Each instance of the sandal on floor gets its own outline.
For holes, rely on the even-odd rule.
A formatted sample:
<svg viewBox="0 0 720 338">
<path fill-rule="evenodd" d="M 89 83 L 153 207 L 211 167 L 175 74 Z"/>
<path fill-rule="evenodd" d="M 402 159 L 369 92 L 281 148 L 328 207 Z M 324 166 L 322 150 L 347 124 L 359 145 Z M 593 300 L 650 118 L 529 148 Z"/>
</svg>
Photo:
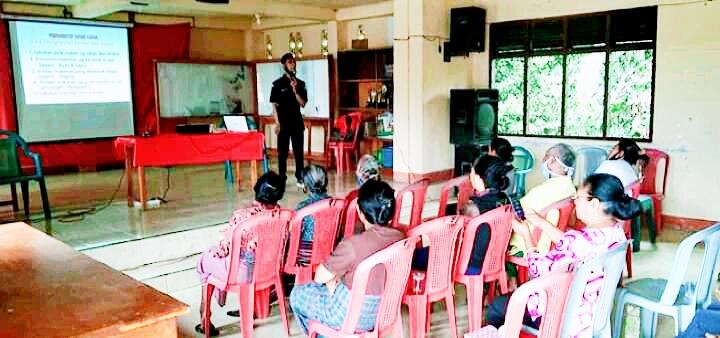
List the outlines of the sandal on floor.
<svg viewBox="0 0 720 338">
<path fill-rule="evenodd" d="M 227 315 L 231 317 L 240 317 L 240 315 L 239 310 L 230 310 L 232 311 L 227 311 Z"/>
<path fill-rule="evenodd" d="M 220 335 L 220 331 L 213 325 L 211 323 L 210 330 L 210 336 L 214 337 Z M 202 327 L 202 323 L 196 325 L 195 328 L 194 328 L 196 332 L 201 334 L 205 334 L 205 332 Z"/>
</svg>

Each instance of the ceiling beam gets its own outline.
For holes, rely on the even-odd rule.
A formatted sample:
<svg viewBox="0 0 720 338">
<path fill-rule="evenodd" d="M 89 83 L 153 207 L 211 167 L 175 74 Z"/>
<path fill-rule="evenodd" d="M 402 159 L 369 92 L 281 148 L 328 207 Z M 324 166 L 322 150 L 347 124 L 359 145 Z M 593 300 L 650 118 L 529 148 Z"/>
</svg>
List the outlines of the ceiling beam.
<svg viewBox="0 0 720 338">
<path fill-rule="evenodd" d="M 321 22 L 310 20 L 296 19 L 274 18 L 268 18 L 266 19 L 261 17 L 261 23 L 259 24 L 252 22 L 252 29 L 260 31 L 290 27 L 313 25 L 320 24 Z"/>
<path fill-rule="evenodd" d="M 130 10 L 134 6 L 129 5 L 129 0 L 86 0 L 85 2 L 78 4 L 72 6 L 73 17 L 80 18 L 89 19 L 107 15 L 120 11 Z"/>
<path fill-rule="evenodd" d="M 192 13 L 197 12 L 228 15 L 252 15 L 259 12 L 263 17 L 279 17 L 321 21 L 329 21 L 335 19 L 335 11 L 331 9 L 322 8 L 305 5 L 273 2 L 269 0 L 245 1 L 232 1 L 228 4 L 210 4 L 197 2 L 194 0 L 166 0 L 162 2 L 162 6 L 175 9 L 186 10 Z"/>
<path fill-rule="evenodd" d="M 392 16 L 394 12 L 394 6 L 393 1 L 384 1 L 386 2 L 375 3 L 371 4 L 339 9 L 337 11 L 336 17 L 337 21 L 344 21 L 379 17 Z"/>
</svg>

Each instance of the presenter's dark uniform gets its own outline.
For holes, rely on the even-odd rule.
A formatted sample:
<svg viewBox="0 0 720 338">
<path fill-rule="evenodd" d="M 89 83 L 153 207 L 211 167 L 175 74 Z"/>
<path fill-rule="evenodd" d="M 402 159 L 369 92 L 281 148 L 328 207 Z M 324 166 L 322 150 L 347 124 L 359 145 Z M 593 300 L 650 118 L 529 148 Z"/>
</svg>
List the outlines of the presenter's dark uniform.
<svg viewBox="0 0 720 338">
<path fill-rule="evenodd" d="M 277 113 L 280 126 L 280 131 L 278 135 L 278 148 L 279 176 L 286 178 L 287 159 L 289 151 L 289 144 L 292 140 L 293 153 L 295 158 L 296 168 L 295 175 L 298 182 L 302 182 L 302 173 L 304 166 L 303 149 L 304 151 L 304 124 L 300 109 L 300 105 L 297 100 L 289 79 L 286 75 L 284 75 L 275 81 L 274 80 L 269 101 L 278 105 L 277 108 Z M 303 100 L 307 102 L 307 90 L 304 82 L 296 78 L 297 82 L 296 90 L 298 94 Z"/>
</svg>

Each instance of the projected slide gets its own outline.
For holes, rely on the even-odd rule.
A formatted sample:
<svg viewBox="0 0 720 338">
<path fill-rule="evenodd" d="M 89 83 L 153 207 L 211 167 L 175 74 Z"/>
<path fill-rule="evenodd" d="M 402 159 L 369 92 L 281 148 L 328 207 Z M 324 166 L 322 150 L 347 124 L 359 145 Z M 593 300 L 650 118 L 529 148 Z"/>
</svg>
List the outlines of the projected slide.
<svg viewBox="0 0 720 338">
<path fill-rule="evenodd" d="M 18 22 L 16 26 L 18 39 L 20 63 L 23 75 L 23 85 L 27 104 L 89 103 L 98 102 L 130 102 L 130 82 L 126 31 L 115 28 L 67 25 L 33 22 Z"/>
<path fill-rule="evenodd" d="M 19 134 L 30 142 L 81 139 L 127 135 L 134 133 L 128 36 L 128 29 L 123 26 L 104 26 L 67 23 L 24 21 L 9 21 Z"/>
</svg>

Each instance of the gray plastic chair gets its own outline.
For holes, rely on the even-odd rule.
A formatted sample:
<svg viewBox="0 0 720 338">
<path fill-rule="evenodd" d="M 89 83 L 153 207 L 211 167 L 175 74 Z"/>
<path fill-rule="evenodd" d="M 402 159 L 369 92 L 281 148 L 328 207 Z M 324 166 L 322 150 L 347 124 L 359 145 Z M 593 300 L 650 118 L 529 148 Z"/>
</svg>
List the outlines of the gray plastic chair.
<svg viewBox="0 0 720 338">
<path fill-rule="evenodd" d="M 586 262 L 576 269 L 575 275 L 565 307 L 565 319 L 563 323 L 561 338 L 570 337 L 570 331 L 569 333 L 571 318 L 575 317 L 575 311 L 581 303 L 588 281 L 595 278 L 595 271 L 604 271 L 603 284 L 599 294 L 598 299 L 593 312 L 593 332 L 592 337 L 611 338 L 611 328 L 609 321 L 616 289 L 625 266 L 625 254 L 629 241 L 623 241 L 604 254 Z"/>
<path fill-rule="evenodd" d="M 525 192 L 525 179 L 527 175 L 534 167 L 535 159 L 532 153 L 527 149 L 521 146 L 514 146 L 513 156 L 514 178 L 512 193 L 512 195 L 518 198 L 522 197 Z"/>
<path fill-rule="evenodd" d="M 590 175 L 593 174 L 602 162 L 608 158 L 608 150 L 598 146 L 587 146 L 585 147 L 581 147 L 576 150 L 576 162 L 574 179 L 574 183 L 578 186 Z"/>
<path fill-rule="evenodd" d="M 641 308 L 641 336 L 648 338 L 655 337 L 657 313 L 673 317 L 675 322 L 675 336 L 686 329 L 697 310 L 707 308 L 711 302 L 711 288 L 720 250 L 720 222 L 691 235 L 682 241 L 676 253 L 673 263 L 673 269 L 667 279 L 657 279 L 645 278 L 630 283 L 624 288 L 618 290 L 616 296 L 616 307 L 614 315 L 613 332 L 613 337 L 620 337 L 622 328 L 625 304 L 633 304 Z M 699 243 L 703 243 L 704 254 L 699 273 L 693 281 L 686 282 L 685 277 L 692 252 Z"/>
</svg>

